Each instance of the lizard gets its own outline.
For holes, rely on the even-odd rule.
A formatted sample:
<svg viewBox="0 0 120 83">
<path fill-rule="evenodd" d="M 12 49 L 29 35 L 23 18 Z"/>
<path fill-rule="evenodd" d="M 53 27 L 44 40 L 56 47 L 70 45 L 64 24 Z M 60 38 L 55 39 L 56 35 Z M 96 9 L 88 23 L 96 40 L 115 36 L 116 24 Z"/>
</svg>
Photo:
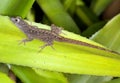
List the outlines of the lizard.
<svg viewBox="0 0 120 83">
<path fill-rule="evenodd" d="M 39 28 L 36 26 L 29 25 L 28 23 L 24 21 L 21 17 L 17 16 L 18 17 L 11 17 L 10 20 L 24 33 L 27 37 L 27 38 L 22 40 L 21 43 L 23 42 L 24 44 L 29 41 L 32 41 L 33 39 L 37 39 L 42 41 L 46 43 L 42 46 L 41 45 L 41 50 L 47 46 L 51 46 L 53 49 L 53 42 L 56 41 L 61 42 L 65 42 L 75 44 L 89 47 L 94 48 L 101 50 L 102 50 L 118 54 L 120 54 L 114 51 L 110 50 L 109 50 L 105 48 L 91 44 L 81 41 L 68 38 L 66 38 L 62 36 L 59 35 L 62 33 L 62 29 L 58 27 L 53 24 L 51 26 L 51 30 L 43 29 Z"/>
</svg>

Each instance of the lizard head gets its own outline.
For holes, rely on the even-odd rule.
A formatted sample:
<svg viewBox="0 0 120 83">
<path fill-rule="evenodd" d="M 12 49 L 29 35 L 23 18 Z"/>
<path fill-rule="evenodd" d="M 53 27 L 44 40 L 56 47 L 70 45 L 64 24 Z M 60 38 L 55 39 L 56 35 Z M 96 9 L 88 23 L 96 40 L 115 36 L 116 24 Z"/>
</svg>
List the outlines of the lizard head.
<svg viewBox="0 0 120 83">
<path fill-rule="evenodd" d="M 22 29 L 28 24 L 25 22 L 24 21 L 21 17 L 17 16 L 18 17 L 11 17 L 10 19 L 18 28 Z"/>
</svg>

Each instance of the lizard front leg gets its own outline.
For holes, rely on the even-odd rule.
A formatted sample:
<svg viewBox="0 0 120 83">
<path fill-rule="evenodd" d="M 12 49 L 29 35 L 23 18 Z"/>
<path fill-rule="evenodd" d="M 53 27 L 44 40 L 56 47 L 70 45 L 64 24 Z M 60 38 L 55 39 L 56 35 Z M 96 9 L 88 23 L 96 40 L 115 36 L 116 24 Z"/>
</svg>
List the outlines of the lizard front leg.
<svg viewBox="0 0 120 83">
<path fill-rule="evenodd" d="M 26 38 L 22 40 L 20 40 L 19 44 L 22 44 L 22 42 L 25 46 L 26 42 L 32 41 L 34 39 L 29 37 L 27 38 Z"/>
</svg>

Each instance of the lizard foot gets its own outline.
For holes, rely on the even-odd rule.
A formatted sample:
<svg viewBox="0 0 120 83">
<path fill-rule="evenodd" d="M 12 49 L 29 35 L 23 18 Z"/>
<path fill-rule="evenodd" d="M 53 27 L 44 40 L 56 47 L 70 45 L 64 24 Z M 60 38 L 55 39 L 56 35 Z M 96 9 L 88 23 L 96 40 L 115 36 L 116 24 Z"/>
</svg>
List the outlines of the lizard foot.
<svg viewBox="0 0 120 83">
<path fill-rule="evenodd" d="M 19 41 L 18 45 L 22 44 L 22 42 L 25 46 L 26 42 L 26 39 L 22 39 L 24 40 L 17 40 Z"/>
<path fill-rule="evenodd" d="M 46 44 L 42 46 L 39 47 L 41 48 L 39 52 L 41 52 L 45 47 L 50 46 L 51 46 L 51 48 L 55 50 L 55 47 L 54 49 L 53 44 L 47 44 L 49 43 Z"/>
<path fill-rule="evenodd" d="M 19 45 L 23 43 L 25 46 L 26 42 L 31 41 L 31 39 L 22 39 L 24 40 L 19 40 Z"/>
</svg>

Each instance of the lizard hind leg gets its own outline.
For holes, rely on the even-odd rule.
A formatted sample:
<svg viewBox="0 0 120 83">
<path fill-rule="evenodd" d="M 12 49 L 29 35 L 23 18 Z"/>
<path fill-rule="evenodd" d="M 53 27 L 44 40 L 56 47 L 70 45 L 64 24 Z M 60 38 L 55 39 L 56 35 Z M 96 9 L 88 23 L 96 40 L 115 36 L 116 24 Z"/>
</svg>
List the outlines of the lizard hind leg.
<svg viewBox="0 0 120 83">
<path fill-rule="evenodd" d="M 53 24 L 51 24 L 51 32 L 55 33 L 57 35 L 61 34 L 61 33 L 65 35 L 67 35 L 61 31 L 64 29 L 61 27 L 59 27 Z"/>
<path fill-rule="evenodd" d="M 56 33 L 54 34 L 58 35 L 62 33 L 62 28 L 58 27 L 53 24 L 51 24 L 51 32 Z"/>
<path fill-rule="evenodd" d="M 51 46 L 51 48 L 55 50 L 54 46 L 53 48 L 53 43 L 47 43 L 42 46 L 39 47 L 41 48 L 39 52 L 43 50 L 45 47 L 50 46 Z"/>
</svg>

